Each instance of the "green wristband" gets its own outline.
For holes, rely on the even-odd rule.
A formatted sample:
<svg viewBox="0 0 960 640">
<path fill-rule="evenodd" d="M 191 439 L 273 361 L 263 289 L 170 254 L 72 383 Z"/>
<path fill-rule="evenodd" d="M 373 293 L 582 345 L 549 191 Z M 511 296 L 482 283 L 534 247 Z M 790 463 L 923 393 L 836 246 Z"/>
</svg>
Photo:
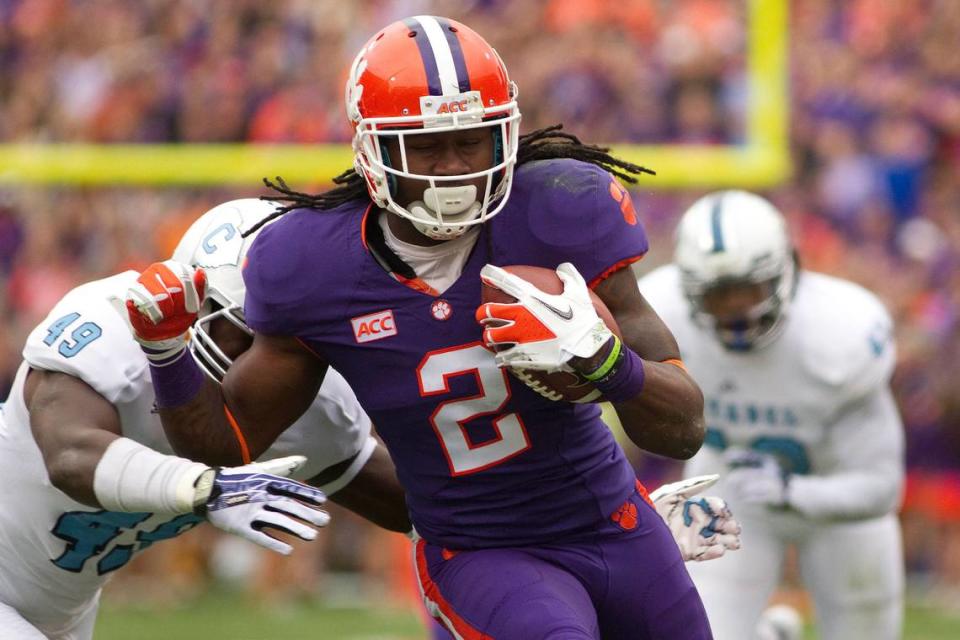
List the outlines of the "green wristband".
<svg viewBox="0 0 960 640">
<path fill-rule="evenodd" d="M 621 340 L 615 335 L 613 335 L 614 344 L 604 361 L 598 368 L 591 372 L 582 374 L 587 380 L 592 381 L 600 380 L 610 373 L 621 353 L 622 347 Z"/>
</svg>

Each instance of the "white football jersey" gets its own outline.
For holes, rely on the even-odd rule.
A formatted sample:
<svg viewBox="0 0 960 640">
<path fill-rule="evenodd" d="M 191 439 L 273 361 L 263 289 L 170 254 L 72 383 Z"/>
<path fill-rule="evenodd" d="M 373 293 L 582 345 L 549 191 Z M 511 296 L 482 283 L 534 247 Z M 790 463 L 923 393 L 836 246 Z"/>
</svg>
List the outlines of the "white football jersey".
<svg viewBox="0 0 960 640">
<path fill-rule="evenodd" d="M 23 398 L 23 387 L 28 367 L 64 372 L 83 380 L 116 407 L 124 436 L 165 454 L 174 453 L 165 437 L 156 409 L 148 364 L 128 325 L 123 300 L 127 288 L 135 282 L 138 272 L 130 271 L 80 286 L 67 294 L 29 335 L 23 353 L 24 360 L 0 417 L 0 486 L 4 487 L 0 505 L 0 599 L 47 633 L 57 634 L 96 604 L 99 590 L 111 573 L 154 542 L 178 535 L 202 521 L 191 513 L 177 516 L 103 511 L 76 502 L 51 485 L 39 449 L 33 439 L 28 414 Z M 334 464 L 371 451 L 370 423 L 344 379 L 330 368 L 318 396 L 305 415 L 281 435 L 261 459 L 297 454 L 306 455 L 309 461 L 295 475 L 300 479 L 310 478 Z"/>
<path fill-rule="evenodd" d="M 639 279 L 641 293 L 676 336 L 686 368 L 704 391 L 707 434 L 702 450 L 687 464 L 685 474 L 724 473 L 723 451 L 737 446 L 773 454 L 786 469 L 799 476 L 841 473 L 850 458 L 868 456 L 871 448 L 877 446 L 885 453 L 900 451 L 900 434 L 888 424 L 900 425 L 894 414 L 884 427 L 883 442 L 873 442 L 863 434 L 855 452 L 846 441 L 830 431 L 847 409 L 874 393 L 885 393 L 896 360 L 891 319 L 882 304 L 868 291 L 852 283 L 818 273 L 802 271 L 783 334 L 765 348 L 745 352 L 727 351 L 710 331 L 700 327 L 691 319 L 691 307 L 682 292 L 678 268 L 668 264 Z M 897 412 L 890 402 L 889 411 Z"/>
<path fill-rule="evenodd" d="M 803 270 L 782 334 L 763 348 L 745 352 L 727 351 L 711 331 L 696 325 L 682 291 L 678 270 L 671 264 L 640 279 L 640 291 L 676 336 L 685 364 L 704 392 L 707 435 L 703 448 L 687 463 L 684 474 L 720 473 L 722 478 L 709 492 L 727 499 L 743 528 L 741 549 L 719 559 L 687 567 L 702 598 L 716 640 L 752 639 L 757 621 L 780 580 L 785 548 L 793 545 L 804 584 L 814 599 L 820 638 L 899 638 L 904 579 L 899 526 L 894 513 L 903 479 L 903 428 L 888 384 L 895 361 L 891 319 L 875 296 L 853 283 Z M 724 450 L 748 448 L 771 454 L 791 472 L 788 510 L 741 502 L 725 484 Z"/>
</svg>

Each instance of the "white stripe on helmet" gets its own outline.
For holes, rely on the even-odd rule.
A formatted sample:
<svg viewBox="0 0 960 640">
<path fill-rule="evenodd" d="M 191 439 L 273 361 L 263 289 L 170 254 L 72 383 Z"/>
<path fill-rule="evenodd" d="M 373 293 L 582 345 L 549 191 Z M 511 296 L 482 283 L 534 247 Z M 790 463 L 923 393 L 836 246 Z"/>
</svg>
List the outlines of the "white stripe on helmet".
<svg viewBox="0 0 960 640">
<path fill-rule="evenodd" d="M 456 69 L 451 50 L 441 26 L 434 16 L 423 15 L 414 17 L 423 28 L 435 56 L 442 91 L 444 95 L 460 94 L 460 89 Z"/>
</svg>

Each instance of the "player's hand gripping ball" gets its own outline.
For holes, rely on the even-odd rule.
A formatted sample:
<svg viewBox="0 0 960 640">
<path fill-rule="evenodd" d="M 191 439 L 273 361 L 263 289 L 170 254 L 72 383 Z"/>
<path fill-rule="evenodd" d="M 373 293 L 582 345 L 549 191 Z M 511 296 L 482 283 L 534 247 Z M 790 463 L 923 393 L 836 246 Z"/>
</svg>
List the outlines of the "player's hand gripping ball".
<svg viewBox="0 0 960 640">
<path fill-rule="evenodd" d="M 507 369 L 531 388 L 550 400 L 582 403 L 603 401 L 602 395 L 593 384 L 566 363 L 573 357 L 591 357 L 615 334 L 620 337 L 620 330 L 610 311 L 599 297 L 588 289 L 582 277 L 570 263 L 563 263 L 556 271 L 540 267 L 519 265 L 502 267 L 486 265 L 481 272 L 483 304 L 477 309 L 476 318 L 483 327 L 483 342 L 495 351 L 498 365 Z"/>
</svg>

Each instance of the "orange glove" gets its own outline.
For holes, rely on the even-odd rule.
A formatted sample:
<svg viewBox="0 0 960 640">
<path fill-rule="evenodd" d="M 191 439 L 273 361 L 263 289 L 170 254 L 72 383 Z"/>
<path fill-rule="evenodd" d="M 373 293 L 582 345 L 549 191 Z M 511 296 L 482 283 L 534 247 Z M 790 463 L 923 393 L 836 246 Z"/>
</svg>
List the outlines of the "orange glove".
<svg viewBox="0 0 960 640">
<path fill-rule="evenodd" d="M 206 287 L 206 277 L 202 268 L 196 268 L 171 260 L 152 264 L 137 278 L 137 282 L 126 291 L 126 306 L 135 337 L 141 344 L 150 359 L 156 362 L 169 360 L 185 347 L 188 331 L 196 319 L 200 307 L 204 299 Z"/>
</svg>

